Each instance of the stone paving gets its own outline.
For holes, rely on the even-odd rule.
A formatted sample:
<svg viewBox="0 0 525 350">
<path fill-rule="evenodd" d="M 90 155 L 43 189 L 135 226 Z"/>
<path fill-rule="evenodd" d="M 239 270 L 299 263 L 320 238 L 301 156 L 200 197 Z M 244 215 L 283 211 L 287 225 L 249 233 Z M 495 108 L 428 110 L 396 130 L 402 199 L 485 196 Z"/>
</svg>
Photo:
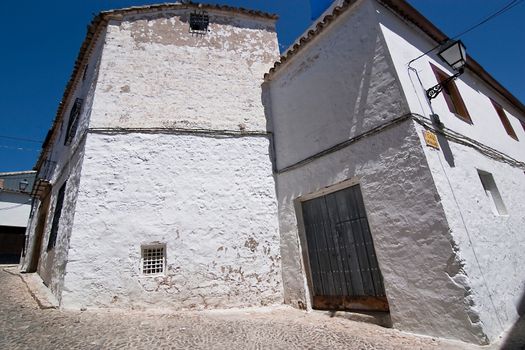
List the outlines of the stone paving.
<svg viewBox="0 0 525 350">
<path fill-rule="evenodd" d="M 413 335 L 367 323 L 352 321 L 342 317 L 330 317 L 328 313 L 318 312 L 308 313 L 286 307 L 262 310 L 236 311 L 149 313 L 134 311 L 111 311 L 105 310 L 69 311 L 53 309 L 41 309 L 30 294 L 28 289 L 15 268 L 0 267 L 0 349 L 193 349 L 406 349 L 484 349 L 470 344 Z"/>
</svg>

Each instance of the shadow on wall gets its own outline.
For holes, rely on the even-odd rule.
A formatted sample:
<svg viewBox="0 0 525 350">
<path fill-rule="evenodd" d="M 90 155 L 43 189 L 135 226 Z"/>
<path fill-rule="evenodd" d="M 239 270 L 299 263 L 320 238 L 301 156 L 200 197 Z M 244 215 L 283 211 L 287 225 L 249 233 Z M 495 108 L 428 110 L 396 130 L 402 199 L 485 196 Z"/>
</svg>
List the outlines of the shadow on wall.
<svg viewBox="0 0 525 350">
<path fill-rule="evenodd" d="M 511 328 L 507 334 L 502 342 L 501 349 L 509 350 L 518 349 L 525 349 L 525 287 L 519 302 L 517 306 L 517 310 L 519 318 Z"/>
<path fill-rule="evenodd" d="M 455 168 L 455 162 L 453 154 L 448 140 L 443 134 L 439 133 L 437 133 L 437 135 L 438 141 L 445 159 L 451 168 Z"/>
<path fill-rule="evenodd" d="M 267 126 L 274 134 L 274 146 L 278 152 L 278 166 L 282 168 L 295 164 L 367 131 L 388 120 L 403 114 L 406 110 L 390 63 L 386 57 L 386 47 L 378 32 L 372 28 L 363 41 L 344 30 L 331 31 L 327 40 L 312 43 L 300 57 L 281 68 L 282 72 L 275 76 L 272 82 L 263 84 L 262 100 L 267 120 Z M 266 91 L 270 88 L 266 85 L 271 85 L 271 93 Z M 345 24 L 348 28 L 353 29 L 349 24 Z"/>
</svg>

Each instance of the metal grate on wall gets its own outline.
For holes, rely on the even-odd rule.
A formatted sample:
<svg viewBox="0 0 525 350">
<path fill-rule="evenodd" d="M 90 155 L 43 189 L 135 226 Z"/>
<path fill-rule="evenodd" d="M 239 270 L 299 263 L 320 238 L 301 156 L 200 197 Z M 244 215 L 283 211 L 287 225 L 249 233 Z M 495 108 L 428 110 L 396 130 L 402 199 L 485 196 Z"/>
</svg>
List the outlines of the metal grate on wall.
<svg viewBox="0 0 525 350">
<path fill-rule="evenodd" d="M 207 33 L 208 32 L 209 20 L 209 16 L 206 11 L 202 11 L 198 12 L 196 11 L 192 13 L 191 12 L 189 21 L 190 27 L 190 33 L 194 33 L 203 35 Z"/>
<path fill-rule="evenodd" d="M 164 273 L 165 265 L 165 245 L 160 245 L 152 246 L 142 246 L 142 259 L 141 270 L 143 275 L 158 275 Z"/>
</svg>

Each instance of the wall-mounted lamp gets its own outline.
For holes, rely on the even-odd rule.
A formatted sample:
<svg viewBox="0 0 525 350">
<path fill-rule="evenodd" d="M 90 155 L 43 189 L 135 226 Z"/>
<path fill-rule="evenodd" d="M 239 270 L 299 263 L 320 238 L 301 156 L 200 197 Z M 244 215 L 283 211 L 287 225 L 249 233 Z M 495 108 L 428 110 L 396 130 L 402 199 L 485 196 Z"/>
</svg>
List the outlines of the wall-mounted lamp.
<svg viewBox="0 0 525 350">
<path fill-rule="evenodd" d="M 445 61 L 448 65 L 458 72 L 427 90 L 426 94 L 429 99 L 430 100 L 438 96 L 443 89 L 450 81 L 454 80 L 461 75 L 464 71 L 463 67 L 466 63 L 466 51 L 465 47 L 461 41 L 457 40 L 445 44 L 443 49 L 438 52 L 438 56 Z"/>
<path fill-rule="evenodd" d="M 28 182 L 26 179 L 19 181 L 19 190 L 23 192 L 27 189 L 29 183 Z"/>
</svg>

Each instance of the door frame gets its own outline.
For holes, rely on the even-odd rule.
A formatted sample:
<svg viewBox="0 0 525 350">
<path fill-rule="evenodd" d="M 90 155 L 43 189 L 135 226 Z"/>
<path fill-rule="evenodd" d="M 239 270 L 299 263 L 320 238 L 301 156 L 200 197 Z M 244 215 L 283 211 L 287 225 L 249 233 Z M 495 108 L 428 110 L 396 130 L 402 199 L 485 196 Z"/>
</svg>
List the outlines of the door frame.
<svg viewBox="0 0 525 350">
<path fill-rule="evenodd" d="M 45 234 L 45 230 L 48 219 L 49 214 L 49 210 L 51 199 L 51 188 L 49 188 L 40 201 L 39 206 L 37 210 L 36 216 L 36 220 L 37 220 L 34 232 L 35 237 L 34 239 L 34 243 L 31 250 L 30 259 L 26 272 L 37 272 L 39 267 L 40 259 L 43 247 L 43 241 Z"/>
<path fill-rule="evenodd" d="M 328 186 L 326 186 L 313 192 L 296 197 L 293 202 L 296 215 L 298 229 L 299 243 L 301 252 L 300 256 L 301 260 L 301 265 L 306 281 L 305 298 L 307 301 L 307 309 L 313 309 L 314 301 L 314 296 L 312 291 L 314 290 L 307 239 L 302 207 L 302 203 L 309 200 L 325 196 L 329 194 L 343 190 L 353 186 L 361 184 L 360 177 L 356 176 Z M 360 303 L 361 298 L 364 304 L 368 302 L 368 297 L 358 298 L 357 296 L 354 310 L 361 310 L 366 311 L 367 307 Z M 388 300 L 384 303 L 375 304 L 378 308 L 388 312 L 389 311 Z M 368 213 L 363 197 L 363 202 L 368 221 Z M 381 270 L 378 260 L 378 265 L 381 272 Z"/>
<path fill-rule="evenodd" d="M 328 194 L 342 190 L 352 186 L 360 184 L 360 177 L 353 177 L 344 181 L 331 185 L 327 186 L 318 190 L 314 192 L 297 197 L 298 198 L 294 199 L 300 203 L 313 199 L 324 196 Z"/>
</svg>

